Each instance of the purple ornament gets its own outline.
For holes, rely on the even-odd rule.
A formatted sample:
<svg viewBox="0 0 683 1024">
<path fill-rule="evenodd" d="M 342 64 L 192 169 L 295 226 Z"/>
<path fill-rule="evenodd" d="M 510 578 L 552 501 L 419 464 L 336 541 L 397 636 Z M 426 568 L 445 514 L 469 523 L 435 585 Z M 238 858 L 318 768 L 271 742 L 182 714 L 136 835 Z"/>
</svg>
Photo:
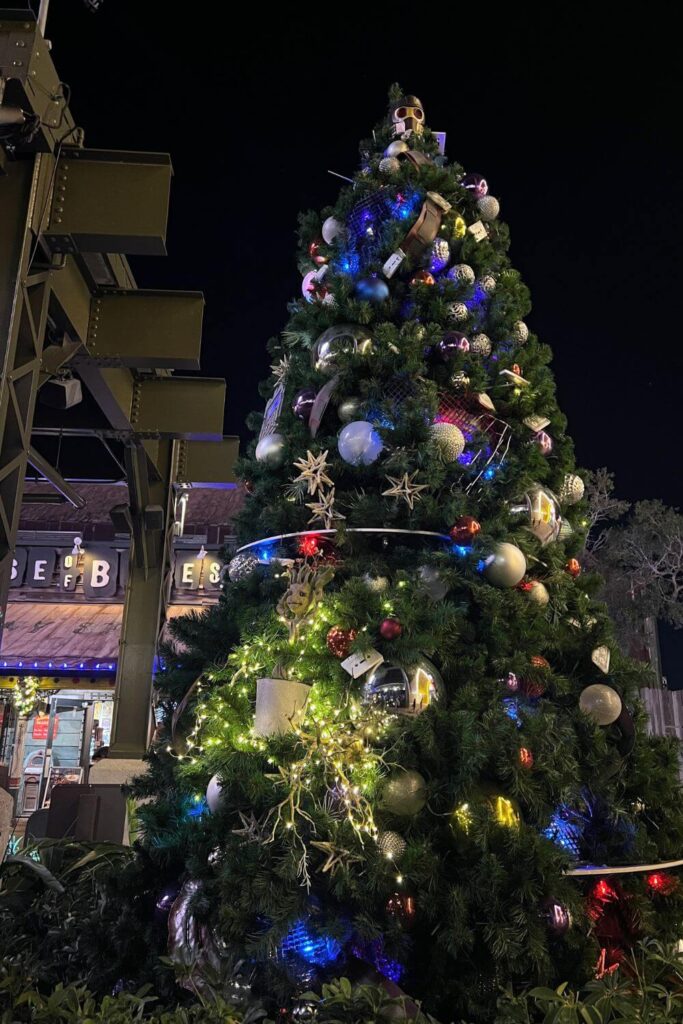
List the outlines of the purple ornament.
<svg viewBox="0 0 683 1024">
<path fill-rule="evenodd" d="M 539 431 L 535 436 L 533 440 L 538 446 L 541 452 L 541 454 L 547 457 L 552 452 L 553 446 L 553 441 L 551 436 L 544 431 Z"/>
<path fill-rule="evenodd" d="M 572 919 L 570 911 L 563 905 L 551 897 L 543 903 L 543 916 L 549 931 L 554 937 L 562 937 L 568 932 L 572 924 Z"/>
<path fill-rule="evenodd" d="M 307 424 L 316 398 L 316 391 L 311 388 L 304 388 L 295 395 L 292 402 L 292 411 L 296 417 Z"/>
<path fill-rule="evenodd" d="M 505 682 L 506 688 L 509 692 L 514 693 L 519 690 L 519 682 L 518 678 L 515 673 L 509 672 L 505 678 Z"/>
<path fill-rule="evenodd" d="M 462 183 L 463 187 L 469 191 L 478 199 L 488 194 L 488 182 L 482 175 L 476 172 L 468 172 L 463 178 Z"/>
<path fill-rule="evenodd" d="M 448 362 L 457 352 L 468 352 L 470 347 L 469 341 L 465 335 L 457 331 L 448 331 L 438 343 L 436 349 L 444 362 Z"/>
<path fill-rule="evenodd" d="M 165 924 L 171 909 L 180 891 L 180 885 L 177 881 L 162 889 L 155 902 L 154 920 L 159 924 Z"/>
</svg>

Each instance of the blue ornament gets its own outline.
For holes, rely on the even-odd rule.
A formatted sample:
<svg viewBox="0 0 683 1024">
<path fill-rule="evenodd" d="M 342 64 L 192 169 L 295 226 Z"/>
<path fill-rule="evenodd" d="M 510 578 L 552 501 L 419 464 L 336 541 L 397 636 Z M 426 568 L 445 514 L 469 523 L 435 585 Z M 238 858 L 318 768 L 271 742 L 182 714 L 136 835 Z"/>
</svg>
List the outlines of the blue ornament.
<svg viewBox="0 0 683 1024">
<path fill-rule="evenodd" d="M 362 301 L 366 301 L 373 304 L 377 304 L 387 300 L 389 296 L 389 289 L 386 282 L 378 278 L 365 278 L 358 281 L 355 287 L 355 297 Z"/>
<path fill-rule="evenodd" d="M 339 958 L 343 947 L 337 939 L 314 931 L 306 920 L 301 919 L 296 921 L 292 928 L 283 939 L 278 950 L 278 958 L 286 962 L 294 960 L 299 960 L 319 966 L 325 966 L 334 962 Z"/>
<path fill-rule="evenodd" d="M 552 841 L 565 852 L 575 857 L 579 857 L 581 850 L 582 824 L 577 814 L 567 806 L 563 804 L 552 814 L 549 824 L 543 831 L 544 836 Z"/>
</svg>

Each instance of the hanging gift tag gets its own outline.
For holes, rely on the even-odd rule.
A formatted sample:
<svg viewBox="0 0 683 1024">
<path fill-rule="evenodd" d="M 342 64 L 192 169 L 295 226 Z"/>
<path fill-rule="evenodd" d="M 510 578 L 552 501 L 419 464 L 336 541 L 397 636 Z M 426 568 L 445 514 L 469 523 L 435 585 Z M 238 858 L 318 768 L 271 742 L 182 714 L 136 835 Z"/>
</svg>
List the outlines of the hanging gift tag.
<svg viewBox="0 0 683 1024">
<path fill-rule="evenodd" d="M 367 651 L 352 654 L 341 663 L 342 668 L 355 679 L 375 668 L 384 661 L 383 657 L 377 650 L 371 649 Z"/>
<path fill-rule="evenodd" d="M 603 644 L 592 651 L 591 658 L 592 662 L 605 674 L 609 673 L 610 659 L 610 651 L 608 647 Z"/>
<path fill-rule="evenodd" d="M 391 278 L 404 260 L 406 254 L 400 249 L 398 249 L 388 258 L 383 267 L 383 273 L 386 278 Z"/>
<path fill-rule="evenodd" d="M 446 132 L 433 132 L 437 142 L 439 152 L 441 155 L 445 155 L 446 137 Z"/>
<path fill-rule="evenodd" d="M 479 242 L 488 237 L 487 229 L 481 221 L 477 221 L 467 228 L 468 232 L 472 235 L 475 241 Z"/>
<path fill-rule="evenodd" d="M 536 433 L 549 425 L 550 421 L 548 418 L 538 414 L 534 414 L 527 417 L 523 420 L 524 424 L 533 432 Z"/>
</svg>

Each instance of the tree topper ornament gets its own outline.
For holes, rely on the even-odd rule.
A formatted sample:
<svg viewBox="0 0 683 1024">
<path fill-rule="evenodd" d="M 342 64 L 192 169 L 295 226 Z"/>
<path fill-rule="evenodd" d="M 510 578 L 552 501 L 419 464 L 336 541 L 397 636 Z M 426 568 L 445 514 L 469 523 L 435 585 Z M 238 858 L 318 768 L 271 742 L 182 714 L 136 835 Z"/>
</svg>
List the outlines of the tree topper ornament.
<svg viewBox="0 0 683 1024">
<path fill-rule="evenodd" d="M 328 565 L 313 565 L 304 563 L 288 570 L 289 586 L 278 603 L 277 612 L 281 619 L 287 624 L 290 642 L 298 641 L 300 629 L 309 615 L 322 598 L 323 590 L 334 576 L 334 569 Z"/>
<path fill-rule="evenodd" d="M 415 95 L 405 95 L 400 97 L 396 103 L 391 105 L 389 113 L 393 128 L 393 133 L 396 137 L 403 138 L 409 137 L 414 132 L 417 136 L 423 133 L 425 121 L 425 116 L 423 106 L 420 100 Z"/>
</svg>

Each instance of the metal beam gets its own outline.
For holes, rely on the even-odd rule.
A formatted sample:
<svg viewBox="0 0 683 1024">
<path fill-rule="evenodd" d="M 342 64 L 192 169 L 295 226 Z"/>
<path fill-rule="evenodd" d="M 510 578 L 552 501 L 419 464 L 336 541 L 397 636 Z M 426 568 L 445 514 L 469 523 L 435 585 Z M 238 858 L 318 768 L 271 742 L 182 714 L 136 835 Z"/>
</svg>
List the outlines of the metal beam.
<svg viewBox="0 0 683 1024">
<path fill-rule="evenodd" d="M 216 378 L 180 377 L 146 377 L 135 382 L 131 411 L 131 424 L 136 434 L 143 436 L 161 436 L 194 440 L 222 440 L 226 384 L 224 380 Z"/>
<path fill-rule="evenodd" d="M 193 484 L 197 486 L 211 487 L 237 483 L 237 477 L 235 473 L 235 465 L 239 455 L 239 438 L 234 436 L 224 437 L 221 442 L 179 441 L 176 446 L 177 458 L 175 482 L 179 484 Z"/>
<path fill-rule="evenodd" d="M 30 465 L 39 473 L 74 507 L 78 509 L 84 508 L 87 502 L 63 477 L 36 449 L 30 446 L 27 458 Z"/>
<path fill-rule="evenodd" d="M 101 366 L 126 366 L 140 369 L 159 368 L 189 370 L 198 370 L 200 365 L 201 334 L 204 300 L 202 293 L 140 290 L 98 292 L 92 299 L 87 343 L 89 355 Z"/>
</svg>

